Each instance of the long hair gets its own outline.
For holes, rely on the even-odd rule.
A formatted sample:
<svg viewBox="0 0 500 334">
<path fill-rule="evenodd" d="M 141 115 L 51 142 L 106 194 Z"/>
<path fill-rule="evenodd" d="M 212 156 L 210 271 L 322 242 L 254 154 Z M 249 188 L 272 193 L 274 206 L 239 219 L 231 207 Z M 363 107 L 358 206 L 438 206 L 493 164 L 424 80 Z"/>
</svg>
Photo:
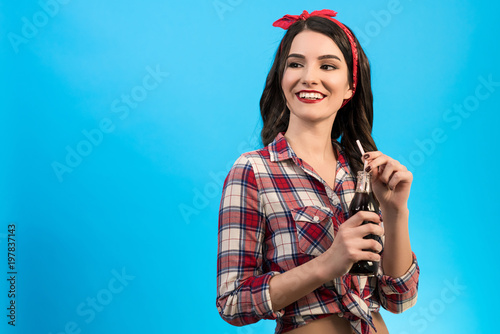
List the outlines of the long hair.
<svg viewBox="0 0 500 334">
<path fill-rule="evenodd" d="M 340 49 L 346 61 L 348 68 L 348 77 L 349 83 L 352 88 L 352 76 L 353 66 L 351 46 L 345 33 L 337 24 L 326 18 L 314 16 L 295 23 L 288 29 L 277 50 L 272 67 L 267 77 L 265 87 L 260 100 L 260 107 L 263 124 L 261 135 L 262 143 L 266 145 L 273 141 L 277 134 L 287 130 L 290 116 L 290 111 L 286 105 L 286 99 L 281 87 L 286 61 L 292 42 L 296 35 L 305 30 L 309 30 L 324 34 L 332 39 Z M 370 67 L 369 62 L 357 39 L 353 33 L 358 52 L 358 82 L 355 93 L 351 100 L 338 111 L 331 132 L 331 138 L 340 142 L 352 171 L 356 178 L 356 172 L 364 168 L 356 142 L 357 138 L 363 144 L 365 151 L 373 151 L 377 150 L 375 143 L 371 135 L 373 123 L 373 97 L 371 87 Z"/>
</svg>

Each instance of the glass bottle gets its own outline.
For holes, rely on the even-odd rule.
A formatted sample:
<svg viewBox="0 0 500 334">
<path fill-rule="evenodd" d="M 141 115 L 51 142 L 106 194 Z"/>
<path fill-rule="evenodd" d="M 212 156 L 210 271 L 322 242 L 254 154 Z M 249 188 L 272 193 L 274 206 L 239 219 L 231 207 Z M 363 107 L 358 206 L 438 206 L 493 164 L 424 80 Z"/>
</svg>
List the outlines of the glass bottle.
<svg viewBox="0 0 500 334">
<path fill-rule="evenodd" d="M 373 194 L 371 186 L 371 174 L 364 171 L 358 171 L 357 176 L 357 180 L 356 191 L 349 207 L 349 217 L 351 217 L 359 211 L 370 211 L 379 214 L 379 206 Z M 350 270 L 348 274 L 363 276 L 374 276 L 377 274 L 379 266 L 379 262 L 369 261 L 364 260 L 355 263 Z M 382 244 L 380 237 L 372 234 L 370 234 L 364 237 L 366 239 L 373 239 L 378 241 Z M 371 223 L 375 224 L 374 222 L 368 221 L 364 221 L 363 224 Z"/>
</svg>

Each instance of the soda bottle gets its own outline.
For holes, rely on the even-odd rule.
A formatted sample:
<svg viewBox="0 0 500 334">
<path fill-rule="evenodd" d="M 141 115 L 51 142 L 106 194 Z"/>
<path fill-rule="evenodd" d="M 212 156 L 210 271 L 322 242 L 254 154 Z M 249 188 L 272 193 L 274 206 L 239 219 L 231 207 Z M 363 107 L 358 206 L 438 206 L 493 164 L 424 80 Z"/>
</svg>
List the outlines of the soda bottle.
<svg viewBox="0 0 500 334">
<path fill-rule="evenodd" d="M 373 194 L 371 187 L 371 174 L 364 171 L 358 171 L 357 176 L 356 192 L 349 207 L 349 217 L 351 217 L 359 211 L 369 211 L 379 213 L 379 209 L 378 204 Z M 378 262 L 364 260 L 354 263 L 348 274 L 363 276 L 374 276 L 377 274 L 379 266 L 379 262 Z M 364 237 L 366 239 L 373 239 L 378 241 L 382 244 L 380 237 L 372 234 L 370 234 Z M 368 221 L 364 221 L 363 224 L 371 223 L 375 224 L 374 222 Z"/>
</svg>

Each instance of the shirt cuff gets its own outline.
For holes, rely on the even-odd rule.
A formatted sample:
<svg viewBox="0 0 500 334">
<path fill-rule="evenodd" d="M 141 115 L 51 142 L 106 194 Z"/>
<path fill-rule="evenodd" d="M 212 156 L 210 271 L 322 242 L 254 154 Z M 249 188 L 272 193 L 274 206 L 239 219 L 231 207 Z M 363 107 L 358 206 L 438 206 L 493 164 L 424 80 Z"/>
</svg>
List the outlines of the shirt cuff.
<svg viewBox="0 0 500 334">
<path fill-rule="evenodd" d="M 398 278 L 394 278 L 390 276 L 386 275 L 382 275 L 379 279 L 379 286 L 385 295 L 402 294 L 414 290 L 418 289 L 419 273 L 419 268 L 415 254 L 412 252 L 413 261 L 410 267 L 407 272 Z"/>
<path fill-rule="evenodd" d="M 280 274 L 280 272 L 275 271 L 269 272 L 262 276 L 263 280 L 262 285 L 263 289 L 262 304 L 259 304 L 263 307 L 258 312 L 264 315 L 263 319 L 274 320 L 281 317 L 286 313 L 283 309 L 278 311 L 273 311 L 270 293 L 270 287 L 269 283 L 272 277 Z"/>
</svg>

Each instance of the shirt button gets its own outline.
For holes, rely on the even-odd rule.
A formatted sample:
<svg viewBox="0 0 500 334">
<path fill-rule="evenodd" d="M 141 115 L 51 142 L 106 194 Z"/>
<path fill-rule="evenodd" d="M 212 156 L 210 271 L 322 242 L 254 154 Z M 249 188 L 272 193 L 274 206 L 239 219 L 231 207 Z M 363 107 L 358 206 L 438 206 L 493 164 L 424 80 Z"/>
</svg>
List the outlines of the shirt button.
<svg viewBox="0 0 500 334">
<path fill-rule="evenodd" d="M 320 221 L 319 220 L 319 217 L 318 216 L 314 216 L 313 220 L 316 222 Z"/>
</svg>

